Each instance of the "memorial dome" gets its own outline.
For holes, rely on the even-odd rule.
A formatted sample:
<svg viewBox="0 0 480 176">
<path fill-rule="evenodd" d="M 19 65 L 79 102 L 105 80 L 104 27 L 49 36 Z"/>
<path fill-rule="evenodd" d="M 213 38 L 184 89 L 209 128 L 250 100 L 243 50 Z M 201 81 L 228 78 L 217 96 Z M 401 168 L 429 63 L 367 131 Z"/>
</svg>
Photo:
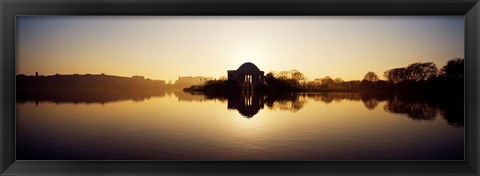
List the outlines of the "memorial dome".
<svg viewBox="0 0 480 176">
<path fill-rule="evenodd" d="M 243 64 L 236 70 L 241 71 L 259 71 L 259 68 L 255 65 L 253 63 L 247 62 Z"/>
</svg>

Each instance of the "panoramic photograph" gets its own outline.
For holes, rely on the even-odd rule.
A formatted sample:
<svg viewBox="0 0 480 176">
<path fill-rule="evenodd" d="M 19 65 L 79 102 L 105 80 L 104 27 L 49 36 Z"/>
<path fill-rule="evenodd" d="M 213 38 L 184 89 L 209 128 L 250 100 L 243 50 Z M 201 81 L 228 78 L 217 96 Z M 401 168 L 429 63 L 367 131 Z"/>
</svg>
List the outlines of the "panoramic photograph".
<svg viewBox="0 0 480 176">
<path fill-rule="evenodd" d="M 280 161 L 425 160 L 465 160 L 464 105 L 464 16 L 16 16 L 16 160 L 131 160 Z"/>
</svg>

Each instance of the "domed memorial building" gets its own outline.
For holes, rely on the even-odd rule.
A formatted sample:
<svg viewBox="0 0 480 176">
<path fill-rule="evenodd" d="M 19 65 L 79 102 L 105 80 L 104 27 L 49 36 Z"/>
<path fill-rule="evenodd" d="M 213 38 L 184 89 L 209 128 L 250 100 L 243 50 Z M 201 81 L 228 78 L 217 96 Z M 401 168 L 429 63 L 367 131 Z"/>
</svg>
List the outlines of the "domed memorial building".
<svg viewBox="0 0 480 176">
<path fill-rule="evenodd" d="M 236 70 L 229 70 L 227 71 L 228 75 L 228 80 L 237 83 L 238 86 L 247 87 L 254 87 L 265 84 L 264 83 L 264 72 L 260 70 L 257 66 L 252 63 L 248 62 L 247 62 L 243 64 Z"/>
</svg>

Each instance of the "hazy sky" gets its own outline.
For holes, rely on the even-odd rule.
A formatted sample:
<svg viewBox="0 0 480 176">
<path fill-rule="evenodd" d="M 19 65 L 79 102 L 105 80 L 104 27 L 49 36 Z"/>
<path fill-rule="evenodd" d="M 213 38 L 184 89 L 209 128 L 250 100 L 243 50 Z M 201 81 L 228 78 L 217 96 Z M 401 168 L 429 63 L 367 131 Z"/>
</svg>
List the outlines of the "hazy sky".
<svg viewBox="0 0 480 176">
<path fill-rule="evenodd" d="M 148 78 L 174 81 L 179 76 L 208 76 L 215 77 L 226 76 L 226 70 L 237 69 L 243 62 L 252 62 L 265 72 L 296 69 L 304 73 L 309 80 L 326 76 L 339 77 L 345 80 L 360 80 L 369 71 L 374 71 L 383 79 L 383 72 L 391 68 L 402 67 L 414 62 L 435 62 L 440 69 L 450 59 L 464 57 L 464 16 L 370 16 L 360 17 L 356 16 L 274 17 L 229 17 L 147 16 L 19 16 L 17 20 L 17 73 L 31 75 L 38 71 L 40 75 L 86 73 L 97 74 L 101 73 L 123 76 L 142 75 Z"/>
</svg>

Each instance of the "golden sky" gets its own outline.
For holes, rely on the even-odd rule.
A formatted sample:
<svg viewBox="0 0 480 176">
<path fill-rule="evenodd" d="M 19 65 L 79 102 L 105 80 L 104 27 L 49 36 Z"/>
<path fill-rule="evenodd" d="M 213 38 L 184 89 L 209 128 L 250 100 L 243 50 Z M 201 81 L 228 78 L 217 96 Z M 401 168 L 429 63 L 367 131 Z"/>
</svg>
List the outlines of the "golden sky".
<svg viewBox="0 0 480 176">
<path fill-rule="evenodd" d="M 226 70 L 237 69 L 243 62 L 252 62 L 265 72 L 296 69 L 304 73 L 309 80 L 329 76 L 333 78 L 339 77 L 345 80 L 361 80 L 367 71 L 373 71 L 383 79 L 383 72 L 391 68 L 402 67 L 414 62 L 435 62 L 440 69 L 450 59 L 464 57 L 464 16 L 307 16 L 291 17 L 279 16 L 275 17 L 189 16 L 19 16 L 16 21 L 17 39 L 17 74 L 33 75 L 37 72 L 42 75 L 63 74 L 97 74 L 101 73 L 123 76 L 143 75 L 148 78 L 174 81 L 179 76 L 202 76 L 217 77 L 226 76 Z"/>
</svg>

